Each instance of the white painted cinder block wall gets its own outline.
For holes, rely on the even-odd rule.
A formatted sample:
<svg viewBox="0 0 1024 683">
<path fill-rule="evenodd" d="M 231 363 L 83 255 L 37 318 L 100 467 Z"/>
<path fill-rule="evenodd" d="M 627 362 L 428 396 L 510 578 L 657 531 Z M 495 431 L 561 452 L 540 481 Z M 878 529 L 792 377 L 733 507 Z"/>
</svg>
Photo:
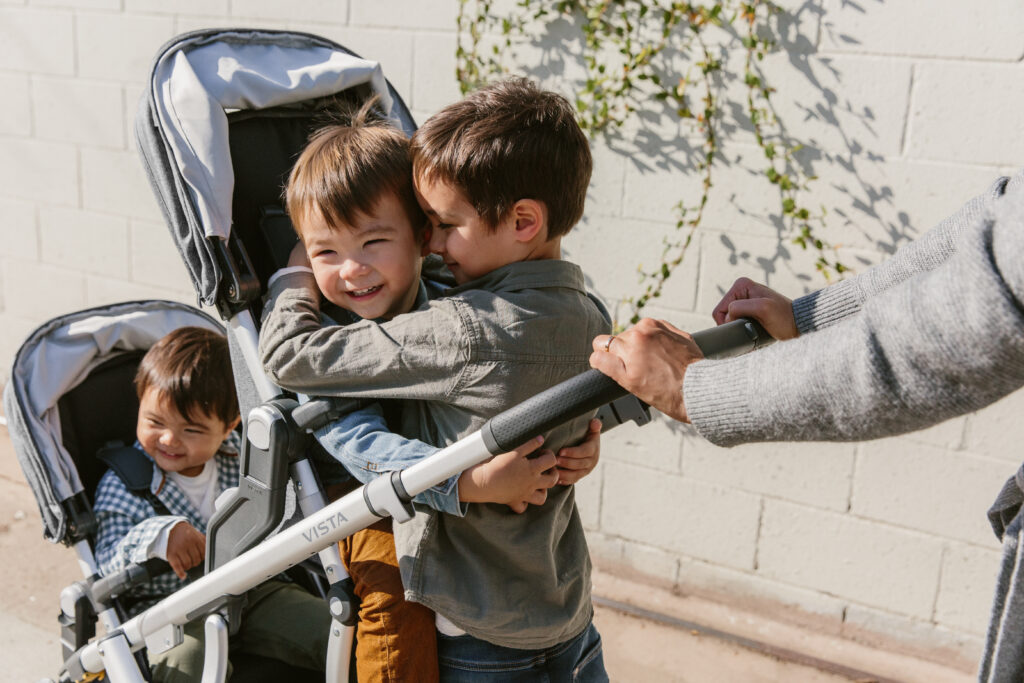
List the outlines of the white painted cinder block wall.
<svg viewBox="0 0 1024 683">
<path fill-rule="evenodd" d="M 983 512 L 1024 453 L 1024 395 L 1020 392 L 985 410 L 906 437 L 861 444 L 754 445 L 727 450 L 711 446 L 683 427 L 660 420 L 642 430 L 626 426 L 606 436 L 599 470 L 577 487 L 596 562 L 686 591 L 706 592 L 745 603 L 784 606 L 792 616 L 816 616 L 827 629 L 975 657 L 984 631 L 999 553 Z M 35 326 L 60 313 L 116 301 L 156 297 L 196 301 L 133 148 L 132 120 L 151 58 L 162 42 L 183 31 L 212 26 L 287 28 L 321 33 L 379 62 L 420 121 L 458 96 L 454 70 L 456 0 L 290 0 L 0 0 L 0 316 L 0 360 L 6 373 L 18 344 Z M 811 0 L 786 3 L 794 17 L 785 34 L 786 52 L 768 57 L 765 67 L 779 91 L 775 103 L 791 133 L 809 143 L 818 176 L 809 205 L 829 208 L 828 237 L 843 246 L 844 261 L 860 269 L 877 262 L 1024 161 L 1024 6 L 1014 0 L 904 2 Z M 821 285 L 806 254 L 780 240 L 766 216 L 777 203 L 770 187 L 757 179 L 759 153 L 741 127 L 725 137 L 715 193 L 689 257 L 651 313 L 692 329 L 711 325 L 709 311 L 735 277 L 745 274 L 795 296 Z M 680 171 L 674 130 L 652 130 L 665 145 L 636 149 L 594 141 L 596 167 L 585 221 L 566 243 L 567 257 L 583 264 L 593 288 L 624 318 L 623 299 L 638 293 L 636 266 L 657 259 L 661 238 L 674 224 L 671 207 L 695 178 Z M 578 60 L 566 58 L 524 66 L 554 88 L 572 94 L 563 72 L 580 73 Z"/>
</svg>

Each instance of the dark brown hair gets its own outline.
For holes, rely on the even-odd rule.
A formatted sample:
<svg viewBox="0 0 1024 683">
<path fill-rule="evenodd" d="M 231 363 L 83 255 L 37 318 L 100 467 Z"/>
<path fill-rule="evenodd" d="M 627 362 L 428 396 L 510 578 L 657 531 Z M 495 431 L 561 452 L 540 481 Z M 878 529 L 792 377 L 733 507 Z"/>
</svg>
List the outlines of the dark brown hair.
<svg viewBox="0 0 1024 683">
<path fill-rule="evenodd" d="M 487 225 L 494 229 L 520 199 L 534 199 L 544 203 L 548 213 L 548 240 L 566 234 L 581 219 L 592 169 L 592 159 L 588 141 L 576 121 L 573 108 L 566 99 L 555 93 L 542 90 L 525 78 L 515 78 L 487 86 L 444 108 L 425 122 L 412 138 L 413 173 L 417 181 L 444 182 L 461 191 Z"/>
<path fill-rule="evenodd" d="M 235 391 L 227 342 L 223 335 L 200 327 L 182 327 L 164 336 L 151 347 L 141 361 L 134 380 L 139 400 L 149 388 L 156 390 L 161 397 L 170 402 L 185 419 L 192 420 L 196 411 L 218 419 L 228 426 L 240 415 Z"/>
<path fill-rule="evenodd" d="M 318 210 L 334 229 L 341 225 L 352 225 L 360 213 L 370 215 L 386 191 L 390 191 L 399 199 L 414 230 L 420 235 L 426 224 L 426 219 L 415 198 L 408 138 L 376 111 L 377 98 L 372 98 L 357 111 L 340 111 L 334 117 L 345 122 L 327 125 L 314 132 L 290 173 L 285 193 L 286 206 L 296 231 L 301 236 L 302 222 L 310 210 Z"/>
</svg>

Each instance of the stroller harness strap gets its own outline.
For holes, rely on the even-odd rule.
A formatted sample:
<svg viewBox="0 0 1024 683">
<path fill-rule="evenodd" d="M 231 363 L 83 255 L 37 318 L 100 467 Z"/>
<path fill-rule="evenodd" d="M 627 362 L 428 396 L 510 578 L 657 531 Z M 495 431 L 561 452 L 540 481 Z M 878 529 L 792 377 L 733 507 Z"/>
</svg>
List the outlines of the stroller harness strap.
<svg viewBox="0 0 1024 683">
<path fill-rule="evenodd" d="M 153 466 L 143 453 L 136 448 L 119 443 L 113 443 L 105 446 L 97 453 L 97 457 L 106 464 L 120 479 L 131 493 L 146 500 L 151 504 L 158 515 L 168 515 L 172 514 L 164 503 L 150 489 L 153 476 Z"/>
</svg>

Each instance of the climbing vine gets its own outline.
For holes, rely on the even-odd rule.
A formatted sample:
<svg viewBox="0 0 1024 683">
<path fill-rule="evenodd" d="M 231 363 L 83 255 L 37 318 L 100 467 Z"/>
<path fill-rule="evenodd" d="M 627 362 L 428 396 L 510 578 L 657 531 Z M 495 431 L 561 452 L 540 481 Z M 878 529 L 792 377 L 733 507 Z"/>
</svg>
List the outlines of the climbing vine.
<svg viewBox="0 0 1024 683">
<path fill-rule="evenodd" d="M 703 217 L 720 159 L 723 85 L 738 76 L 746 87 L 744 107 L 754 138 L 764 156 L 764 175 L 779 191 L 779 220 L 786 238 L 802 248 L 816 251 L 816 268 L 827 281 L 847 271 L 830 243 L 820 235 L 825 223 L 825 210 L 812 211 L 804 202 L 805 191 L 813 178 L 796 159 L 801 146 L 786 136 L 772 106 L 773 90 L 759 66 L 766 55 L 777 48 L 778 20 L 783 11 L 768 0 L 721 0 L 705 3 L 629 0 L 522 0 L 501 2 L 502 17 L 496 13 L 494 0 L 460 0 L 457 22 L 456 74 L 463 93 L 502 77 L 516 68 L 514 48 L 549 29 L 556 21 L 567 22 L 581 31 L 584 77 L 577 90 L 576 105 L 580 126 L 592 136 L 617 130 L 638 114 L 667 112 L 688 126 L 701 142 L 693 167 L 701 179 L 699 195 L 680 198 L 674 208 L 676 230 L 664 242 L 659 264 L 640 268 L 642 292 L 629 300 L 632 323 L 640 319 L 644 307 L 661 294 L 667 280 L 682 262 Z M 743 49 L 742 63 L 731 56 Z"/>
</svg>

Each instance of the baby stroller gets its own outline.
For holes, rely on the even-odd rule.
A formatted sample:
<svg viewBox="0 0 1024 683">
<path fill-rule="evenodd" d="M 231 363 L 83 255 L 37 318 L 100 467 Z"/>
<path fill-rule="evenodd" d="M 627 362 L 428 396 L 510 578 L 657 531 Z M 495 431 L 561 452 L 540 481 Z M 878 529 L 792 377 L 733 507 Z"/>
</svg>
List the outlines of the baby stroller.
<svg viewBox="0 0 1024 683">
<path fill-rule="evenodd" d="M 206 614 L 207 652 L 205 680 L 224 680 L 229 615 L 234 597 L 311 556 L 318 555 L 327 584 L 326 595 L 333 619 L 326 680 L 345 681 L 355 612 L 336 542 L 388 514 L 400 522 L 412 518 L 411 498 L 439 482 L 577 416 L 602 408 L 606 427 L 628 420 L 647 422 L 647 408 L 597 371 L 585 373 L 489 420 L 482 429 L 408 469 L 382 477 L 328 506 L 308 458 L 309 430 L 345 410 L 344 402 L 287 397 L 264 376 L 256 352 L 261 299 L 271 272 L 284 263 L 296 237 L 281 204 L 281 189 L 291 165 L 323 111 L 340 99 L 358 103 L 376 94 L 384 112 L 409 134 L 415 126 L 409 112 L 374 63 L 362 60 L 333 42 L 307 34 L 280 31 L 212 30 L 184 34 L 160 50 L 136 122 L 136 135 L 151 182 L 202 303 L 215 308 L 226 323 L 243 423 L 240 486 L 219 505 L 208 527 L 205 576 L 122 624 L 112 623 L 101 641 L 76 638 L 65 660 L 63 678 L 77 681 L 104 670 L 115 682 L 143 680 L 133 654 L 143 648 L 163 650 L 180 642 L 182 624 Z M 766 338 L 747 323 L 715 329 L 700 341 L 707 354 L 715 348 L 753 348 Z M 293 482 L 303 520 L 274 535 L 283 518 L 288 480 Z M 41 505 L 55 505 L 51 496 L 39 498 Z"/>
<path fill-rule="evenodd" d="M 17 353 L 4 395 L 4 409 L 19 462 L 37 500 L 47 540 L 74 547 L 84 579 L 65 588 L 60 595 L 60 623 L 64 659 L 95 636 L 98 621 L 107 633 L 114 631 L 126 617 L 132 588 L 169 569 L 162 560 L 151 560 L 142 565 L 132 565 L 116 575 L 100 578 L 93 552 L 97 525 L 92 506 L 96 484 L 110 466 L 127 482 L 148 486 L 149 468 L 113 447 L 134 442 L 138 402 L 132 381 L 140 360 L 152 343 L 181 326 L 196 326 L 223 333 L 223 327 L 209 315 L 184 304 L 166 301 L 140 301 L 89 309 L 59 317 L 39 327 L 26 340 Z M 254 670 L 266 674 L 300 674 L 271 659 L 251 658 L 235 671 L 246 680 L 275 680 L 265 675 L 253 677 Z M 147 661 L 140 651 L 135 657 L 140 672 L 147 672 Z"/>
</svg>

